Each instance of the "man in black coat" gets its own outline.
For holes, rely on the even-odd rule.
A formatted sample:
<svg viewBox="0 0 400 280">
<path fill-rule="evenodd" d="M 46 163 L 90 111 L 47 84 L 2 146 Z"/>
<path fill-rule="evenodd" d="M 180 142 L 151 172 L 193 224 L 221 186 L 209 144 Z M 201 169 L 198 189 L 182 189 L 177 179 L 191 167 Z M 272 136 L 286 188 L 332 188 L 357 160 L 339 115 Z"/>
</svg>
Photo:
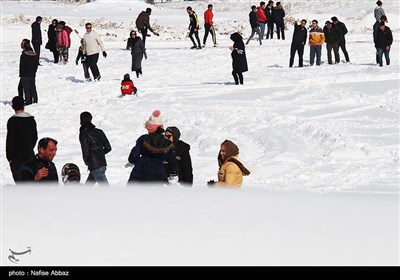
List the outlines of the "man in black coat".
<svg viewBox="0 0 400 280">
<path fill-rule="evenodd" d="M 326 21 L 325 26 L 323 30 L 325 37 L 325 42 L 327 45 L 327 49 L 328 63 L 332 65 L 332 57 L 331 53 L 333 48 L 335 59 L 335 63 L 340 63 L 339 47 L 339 43 L 342 38 L 343 38 L 343 34 L 341 30 L 333 25 L 330 21 Z"/>
<path fill-rule="evenodd" d="M 82 151 L 83 159 L 88 168 L 90 172 L 85 184 L 95 184 L 96 182 L 100 185 L 110 185 L 105 174 L 107 163 L 104 155 L 111 151 L 111 146 L 106 136 L 102 130 L 96 128 L 92 123 L 92 115 L 88 112 L 82 112 L 80 116 L 80 122 L 81 124 L 79 138 L 81 146 Z"/>
<path fill-rule="evenodd" d="M 249 20 L 252 30 L 252 32 L 247 41 L 246 44 L 247 45 L 254 36 L 256 32 L 257 33 L 259 37 L 259 44 L 262 45 L 262 37 L 260 29 L 259 24 L 257 17 L 257 8 L 254 4 L 251 8 L 251 12 L 249 14 Z"/>
<path fill-rule="evenodd" d="M 173 127 L 168 127 L 165 131 L 165 137 L 169 139 L 173 143 L 173 147 L 176 155 L 179 183 L 186 186 L 191 186 L 193 183 L 193 172 L 191 159 L 189 151 L 190 151 L 190 145 L 179 139 L 181 134 L 177 127 L 171 126 Z M 167 171 L 166 174 L 170 174 L 172 172 Z"/>
<path fill-rule="evenodd" d="M 383 54 L 385 54 L 385 58 L 387 66 L 388 65 L 390 65 L 390 59 L 389 55 L 391 47 L 391 45 L 393 42 L 393 37 L 392 32 L 389 27 L 385 26 L 385 22 L 381 21 L 378 26 L 378 30 L 376 35 L 376 39 L 375 46 L 377 48 L 378 54 L 378 60 L 379 66 L 383 67 Z"/>
<path fill-rule="evenodd" d="M 21 173 L 21 177 L 22 181 L 26 183 L 30 182 L 43 183 L 58 183 L 58 176 L 56 167 L 54 163 L 52 162 L 56 154 L 57 150 L 57 146 L 58 142 L 54 139 L 45 137 L 41 139 L 38 144 L 38 154 L 36 155 L 30 160 L 23 165 Z"/>
<path fill-rule="evenodd" d="M 299 67 L 303 67 L 303 59 L 304 47 L 306 43 L 307 37 L 307 30 L 305 26 L 307 22 L 304 18 L 299 25 L 295 21 L 294 26 L 294 30 L 292 42 L 291 44 L 290 59 L 289 67 L 292 67 L 294 62 L 294 58 L 296 51 L 298 52 L 299 60 Z"/>
<path fill-rule="evenodd" d="M 18 87 L 18 91 L 20 96 L 24 93 L 25 95 L 25 105 L 29 105 L 33 103 L 37 103 L 38 99 L 35 82 L 35 78 L 38 66 L 38 57 L 36 53 L 32 49 L 30 46 L 30 42 L 28 39 L 24 39 L 21 43 L 21 47 L 23 50 L 20 59 L 19 72 L 20 82 Z"/>
<path fill-rule="evenodd" d="M 40 25 L 42 21 L 42 17 L 37 15 L 36 20 L 31 26 L 32 32 L 32 42 L 33 48 L 38 57 L 38 64 L 40 65 L 39 59 L 40 55 L 40 47 L 42 44 L 41 26 Z"/>
<path fill-rule="evenodd" d="M 14 115 L 10 117 L 7 123 L 6 152 L 6 157 L 9 162 L 14 181 L 16 183 L 21 181 L 21 172 L 23 164 L 34 157 L 34 149 L 38 137 L 37 134 L 37 127 L 36 122 L 33 116 L 26 112 L 24 112 L 24 101 L 22 97 L 17 96 L 12 99 L 12 108 L 16 111 Z"/>
<path fill-rule="evenodd" d="M 346 43 L 345 36 L 348 32 L 348 31 L 344 23 L 339 21 L 338 21 L 337 17 L 332 17 L 331 19 L 333 23 L 333 27 L 335 27 L 339 28 L 342 32 L 342 38 L 339 42 L 338 44 L 344 54 L 346 61 L 346 62 L 350 62 L 348 53 L 346 49 Z"/>
</svg>

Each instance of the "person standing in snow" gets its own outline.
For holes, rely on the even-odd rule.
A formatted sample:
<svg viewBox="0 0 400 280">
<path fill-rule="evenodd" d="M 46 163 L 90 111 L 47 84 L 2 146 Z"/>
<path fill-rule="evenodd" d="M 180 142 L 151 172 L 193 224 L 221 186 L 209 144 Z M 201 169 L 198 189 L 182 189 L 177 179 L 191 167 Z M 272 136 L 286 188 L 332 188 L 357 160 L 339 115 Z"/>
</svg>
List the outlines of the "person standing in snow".
<svg viewBox="0 0 400 280">
<path fill-rule="evenodd" d="M 199 28 L 199 21 L 197 15 L 190 6 L 186 9 L 189 16 L 190 22 L 188 29 L 190 30 L 189 35 L 190 40 L 192 41 L 193 45 L 191 48 L 192 49 L 199 49 L 203 48 L 201 46 L 198 32 Z M 193 38 L 193 34 L 195 35 L 197 42 L 197 46 L 195 41 Z"/>
<path fill-rule="evenodd" d="M 30 45 L 30 41 L 27 39 L 23 39 L 21 43 L 22 53 L 20 58 L 19 71 L 20 82 L 18 88 L 19 96 L 25 95 L 25 105 L 29 105 L 33 103 L 38 103 L 38 98 L 36 88 L 35 80 L 36 74 L 38 67 L 38 57 L 36 53 L 32 49 Z"/>
<path fill-rule="evenodd" d="M 66 31 L 68 38 L 69 45 L 66 50 L 68 58 L 69 56 L 69 49 L 71 45 L 71 34 L 73 30 L 71 27 L 67 26 L 65 21 L 60 21 L 59 24 L 61 24 L 63 28 L 64 31 Z"/>
<path fill-rule="evenodd" d="M 274 25 L 274 2 L 270 0 L 268 3 L 268 4 L 265 9 L 265 13 L 267 18 L 267 32 L 266 39 L 270 38 L 273 39 Z"/>
<path fill-rule="evenodd" d="M 179 180 L 178 182 L 182 185 L 187 186 L 191 186 L 193 183 L 193 172 L 192 163 L 189 151 L 190 151 L 190 145 L 181 140 L 180 139 L 181 134 L 178 128 L 174 126 L 172 126 L 165 129 L 165 137 L 170 140 L 173 144 L 173 148 L 176 156 L 177 164 L 177 172 Z M 172 173 L 168 169 L 168 164 L 166 167 L 166 176 Z"/>
<path fill-rule="evenodd" d="M 325 41 L 325 36 L 323 31 L 318 25 L 318 21 L 313 19 L 309 35 L 310 55 L 310 63 L 311 67 L 314 63 L 314 61 L 316 56 L 316 64 L 318 67 L 321 63 L 321 60 L 322 46 Z"/>
<path fill-rule="evenodd" d="M 335 63 L 340 63 L 339 47 L 339 43 L 343 36 L 342 32 L 338 27 L 334 27 L 331 21 L 326 21 L 325 26 L 323 30 L 324 31 L 325 41 L 327 48 L 327 53 L 328 63 L 331 64 L 333 63 L 332 58 L 332 48 L 333 50 L 335 59 Z"/>
<path fill-rule="evenodd" d="M 291 45 L 290 58 L 289 67 L 292 67 L 294 62 L 294 58 L 296 51 L 297 51 L 299 59 L 299 67 L 303 67 L 303 59 L 304 47 L 306 43 L 307 39 L 307 30 L 305 26 L 307 22 L 304 18 L 299 25 L 295 21 L 294 24 L 294 30 L 293 37 Z"/>
<path fill-rule="evenodd" d="M 38 154 L 36 155 L 30 160 L 23 165 L 21 172 L 21 180 L 25 183 L 31 182 L 42 183 L 58 183 L 58 176 L 56 167 L 53 161 L 57 151 L 57 146 L 58 142 L 54 139 L 47 137 L 39 140 L 38 147 Z"/>
<path fill-rule="evenodd" d="M 78 54 L 75 60 L 76 65 L 78 65 L 80 59 L 84 72 L 84 76 L 87 82 L 90 82 L 91 80 L 90 74 L 89 72 L 89 68 L 87 60 L 87 56 L 84 54 L 84 50 L 83 39 L 81 39 L 81 44 L 78 51 Z"/>
<path fill-rule="evenodd" d="M 264 35 L 265 29 L 265 25 L 267 21 L 267 18 L 265 12 L 265 2 L 261 1 L 263 2 L 260 2 L 260 6 L 257 9 L 257 18 L 260 29 L 260 33 L 261 39 L 262 40 Z"/>
<path fill-rule="evenodd" d="M 68 34 L 67 32 L 61 24 L 57 24 L 56 31 L 57 29 L 57 48 L 59 52 L 59 56 L 60 58 L 59 63 L 66 64 L 68 63 L 68 48 L 70 47 L 70 43 Z"/>
<path fill-rule="evenodd" d="M 285 12 L 281 4 L 281 2 L 277 2 L 273 12 L 274 16 L 274 21 L 276 25 L 277 31 L 277 38 L 280 39 L 280 35 L 282 35 L 282 40 L 285 40 L 285 29 L 284 22 Z"/>
<path fill-rule="evenodd" d="M 24 100 L 19 96 L 17 96 L 12 99 L 12 108 L 16 111 L 14 115 L 10 117 L 7 123 L 6 150 L 6 157 L 10 165 L 10 167 L 15 183 L 21 182 L 21 172 L 23 164 L 34 157 L 34 148 L 38 139 L 36 122 L 33 116 L 24 111 Z"/>
<path fill-rule="evenodd" d="M 146 37 L 149 36 L 147 30 L 150 30 L 154 35 L 159 36 L 159 34 L 152 29 L 150 22 L 150 17 L 152 10 L 151 8 L 147 8 L 146 11 L 142 11 L 138 16 L 135 23 L 137 28 L 141 33 L 142 34 L 143 46 L 145 46 L 146 41 Z"/>
<path fill-rule="evenodd" d="M 215 47 L 217 46 L 216 39 L 216 35 L 213 23 L 213 14 L 212 9 L 213 11 L 213 5 L 211 4 L 209 4 L 207 9 L 204 13 L 204 24 L 205 32 L 203 40 L 203 47 L 205 47 L 207 38 L 209 33 L 211 33 L 214 46 Z"/>
<path fill-rule="evenodd" d="M 244 82 L 243 73 L 244 72 L 248 71 L 247 58 L 246 59 L 245 45 L 244 45 L 242 36 L 237 32 L 234 32 L 230 37 L 230 39 L 234 42 L 233 46 L 230 47 L 232 60 L 232 65 L 233 69 L 232 74 L 234 78 L 235 82 L 236 85 L 241 84 Z"/>
<path fill-rule="evenodd" d="M 218 163 L 219 167 L 218 176 L 218 182 L 210 181 L 209 180 L 208 185 L 213 187 L 218 186 L 241 187 L 243 180 L 243 176 L 248 176 L 251 172 L 238 160 L 239 153 L 239 149 L 236 144 L 229 140 L 225 140 L 221 145 L 218 157 Z"/>
<path fill-rule="evenodd" d="M 129 163 L 125 166 L 134 165 L 128 181 L 128 185 L 139 182 L 148 182 L 146 183 L 157 182 L 162 183 L 164 180 L 164 162 L 167 162 L 168 168 L 170 172 L 169 177 L 177 177 L 176 157 L 173 148 L 173 144 L 171 141 L 164 137 L 163 121 L 160 114 L 161 114 L 159 110 L 155 110 L 145 124 L 148 133 L 141 136 L 137 139 L 136 144 L 131 151 L 128 158 Z"/>
<path fill-rule="evenodd" d="M 345 57 L 346 62 L 350 62 L 348 53 L 346 49 L 346 43 L 345 36 L 348 32 L 348 31 L 345 24 L 344 23 L 339 21 L 337 17 L 333 16 L 331 19 L 333 23 L 333 27 L 335 28 L 335 27 L 339 28 L 342 32 L 342 38 L 338 43 Z"/>
<path fill-rule="evenodd" d="M 32 34 L 32 42 L 33 48 L 38 57 L 38 61 L 37 62 L 39 66 L 40 64 L 39 60 L 40 56 L 40 46 L 42 45 L 42 41 L 41 26 L 42 18 L 41 16 L 37 16 L 35 22 L 31 24 Z"/>
<path fill-rule="evenodd" d="M 105 155 L 111 151 L 111 146 L 106 136 L 102 130 L 95 127 L 92 123 L 92 115 L 88 112 L 82 112 L 80 115 L 80 122 L 81 126 L 80 128 L 79 139 L 81 146 L 83 159 L 88 168 L 90 172 L 85 184 L 86 185 L 92 185 L 96 183 L 96 182 L 100 185 L 110 186 L 105 174 L 107 165 Z"/>
<path fill-rule="evenodd" d="M 259 37 L 259 44 L 262 45 L 262 39 L 260 31 L 259 24 L 257 18 L 257 8 L 254 4 L 251 8 L 251 12 L 249 14 L 249 19 L 252 30 L 252 32 L 246 43 L 246 46 L 254 36 L 255 33 L 257 33 Z"/>
<path fill-rule="evenodd" d="M 48 27 L 47 36 L 48 34 L 48 41 L 46 45 L 46 48 L 50 50 L 53 54 L 54 58 L 54 63 L 58 63 L 59 59 L 59 53 L 57 49 L 57 32 L 56 27 L 58 23 L 58 21 L 57 19 L 53 19 L 51 24 Z"/>
<path fill-rule="evenodd" d="M 83 36 L 84 53 L 87 57 L 88 64 L 93 76 L 95 80 L 99 81 L 101 77 L 97 64 L 99 58 L 99 54 L 102 50 L 103 57 L 106 58 L 107 54 L 104 49 L 103 43 L 98 33 L 92 30 L 92 23 L 85 23 L 86 32 Z"/>
<path fill-rule="evenodd" d="M 127 44 L 126 48 L 127 50 L 131 49 L 132 62 L 131 67 L 131 71 L 135 71 L 136 73 L 137 78 L 139 78 L 139 74 L 143 75 L 142 74 L 142 65 L 143 55 L 147 60 L 147 55 L 145 49 L 144 44 L 140 37 L 138 37 L 136 31 L 132 30 L 130 33 L 130 36 L 128 40 L 127 39 Z"/>
<path fill-rule="evenodd" d="M 385 25 L 384 21 L 379 23 L 379 28 L 377 32 L 376 46 L 378 53 L 378 62 L 380 67 L 384 66 L 383 65 L 383 54 L 385 55 L 386 65 L 390 65 L 390 60 L 389 55 L 392 43 L 393 43 L 393 37 L 392 32 L 389 27 L 385 26 Z"/>
</svg>

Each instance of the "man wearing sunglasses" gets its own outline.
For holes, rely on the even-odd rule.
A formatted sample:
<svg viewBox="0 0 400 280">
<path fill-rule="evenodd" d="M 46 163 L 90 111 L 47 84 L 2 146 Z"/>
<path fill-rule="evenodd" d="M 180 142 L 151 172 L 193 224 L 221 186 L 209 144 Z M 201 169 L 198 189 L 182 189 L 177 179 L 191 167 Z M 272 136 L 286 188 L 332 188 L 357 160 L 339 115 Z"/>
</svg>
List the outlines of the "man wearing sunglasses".
<svg viewBox="0 0 400 280">
<path fill-rule="evenodd" d="M 104 49 L 103 43 L 98 33 L 92 30 L 92 23 L 85 23 L 86 32 L 83 36 L 83 42 L 85 53 L 89 67 L 92 73 L 95 80 L 99 81 L 101 77 L 97 64 L 99 57 L 99 53 L 102 51 L 103 56 L 106 58 L 107 54 Z"/>
</svg>

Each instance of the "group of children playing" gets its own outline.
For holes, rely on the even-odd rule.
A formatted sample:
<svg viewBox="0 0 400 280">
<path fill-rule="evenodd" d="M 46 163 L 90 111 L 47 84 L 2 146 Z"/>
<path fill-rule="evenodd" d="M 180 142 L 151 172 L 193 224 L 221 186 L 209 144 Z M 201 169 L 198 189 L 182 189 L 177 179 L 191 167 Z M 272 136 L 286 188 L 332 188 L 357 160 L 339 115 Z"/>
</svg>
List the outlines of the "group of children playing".
<svg viewBox="0 0 400 280">
<path fill-rule="evenodd" d="M 137 89 L 134 85 L 133 81 L 130 79 L 130 75 L 125 73 L 124 78 L 121 82 L 121 92 L 122 96 L 135 94 L 137 93 Z M 91 81 L 91 80 L 89 72 L 89 67 L 87 61 L 86 56 L 84 53 L 83 39 L 82 39 L 78 54 L 76 58 L 76 64 L 78 65 L 79 60 L 81 60 L 81 64 L 82 64 L 86 81 Z"/>
</svg>

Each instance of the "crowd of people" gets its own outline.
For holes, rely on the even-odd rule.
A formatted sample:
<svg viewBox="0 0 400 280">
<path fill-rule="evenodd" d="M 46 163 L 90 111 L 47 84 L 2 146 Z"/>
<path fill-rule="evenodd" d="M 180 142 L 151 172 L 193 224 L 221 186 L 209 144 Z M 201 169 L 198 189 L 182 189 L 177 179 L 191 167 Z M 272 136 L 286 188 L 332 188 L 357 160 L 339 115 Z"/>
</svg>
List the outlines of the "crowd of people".
<svg viewBox="0 0 400 280">
<path fill-rule="evenodd" d="M 38 16 L 31 26 L 33 40 L 23 39 L 21 43 L 22 52 L 20 57 L 18 95 L 12 99 L 12 106 L 15 112 L 7 124 L 6 154 L 15 183 L 26 181 L 44 182 L 49 181 L 58 181 L 56 167 L 52 162 L 57 150 L 57 140 L 50 138 L 44 138 L 39 141 L 37 155 L 33 151 L 38 138 L 35 118 L 25 111 L 25 106 L 38 102 L 35 78 L 39 66 L 42 41 L 41 27 L 42 17 Z M 160 112 L 156 109 L 145 124 L 148 133 L 139 137 L 129 156 L 127 165 L 134 165 L 128 181 L 129 185 L 134 182 L 178 182 L 191 185 L 193 181 L 192 163 L 189 152 L 191 146 L 179 139 L 181 134 L 177 127 L 172 126 L 164 130 L 163 123 Z M 334 15 L 331 20 L 327 20 L 323 28 L 319 27 L 317 19 L 312 20 L 308 35 L 307 20 L 303 19 L 299 24 L 295 20 L 290 52 L 289 67 L 293 67 L 296 52 L 299 60 L 298 67 L 303 67 L 304 48 L 308 41 L 310 49 L 310 65 L 321 65 L 322 45 L 326 44 L 328 64 L 340 63 L 339 48 L 343 52 L 346 62 L 350 62 L 345 36 L 348 32 L 345 24 Z M 284 9 L 281 2 L 268 1 L 268 5 L 262 1 L 258 7 L 253 5 L 249 14 L 251 33 L 245 44 L 241 33 L 235 32 L 230 37 L 234 44 L 230 47 L 232 60 L 232 75 L 236 85 L 244 83 L 243 73 L 248 70 L 245 46 L 249 44 L 256 33 L 261 46 L 264 39 L 273 39 L 275 25 L 277 38 L 285 41 Z M 85 184 L 94 184 L 109 185 L 106 175 L 106 154 L 111 151 L 111 146 L 104 132 L 93 125 L 91 112 L 82 112 L 80 116 L 81 125 L 79 139 L 81 144 L 83 159 L 89 170 L 89 175 Z M 75 60 L 77 65 L 81 60 L 86 81 L 92 81 L 90 71 L 94 80 L 99 81 L 101 77 L 97 64 L 100 54 L 107 56 L 101 37 L 93 28 L 92 23 L 85 23 L 86 32 L 81 39 L 78 54 Z M 209 185 L 241 186 L 243 176 L 251 173 L 237 159 L 239 150 L 233 142 L 226 140 L 221 146 L 218 159 L 220 168 L 217 182 L 210 181 Z M 126 49 L 131 51 L 132 60 L 131 71 L 136 73 L 138 79 L 142 73 L 142 60 L 147 58 L 145 43 L 150 31 L 156 36 L 160 35 L 152 27 L 150 23 L 151 7 L 139 14 L 135 22 L 137 29 L 141 34 L 141 39 L 136 30 L 132 30 L 127 41 Z M 54 54 L 54 63 L 64 64 L 68 63 L 72 29 L 64 22 L 53 19 L 47 30 L 48 39 L 45 48 Z M 385 55 L 386 65 L 390 64 L 389 54 L 393 39 L 390 28 L 386 26 L 387 20 L 381 1 L 377 1 L 374 16 L 376 21 L 373 27 L 373 38 L 376 49 L 376 63 L 383 67 L 383 55 Z M 199 36 L 200 22 L 196 13 L 189 5 L 186 10 L 189 16 L 189 37 L 193 44 L 192 49 L 201 49 L 206 46 L 208 35 L 211 34 L 213 46 L 217 46 L 213 17 L 213 5 L 209 4 L 204 14 L 204 36 L 202 45 Z M 135 94 L 137 90 L 129 74 L 125 74 L 121 84 L 121 96 Z M 70 163 L 63 168 L 63 180 L 68 175 L 75 180 L 80 179 L 79 168 L 75 165 Z"/>
</svg>

